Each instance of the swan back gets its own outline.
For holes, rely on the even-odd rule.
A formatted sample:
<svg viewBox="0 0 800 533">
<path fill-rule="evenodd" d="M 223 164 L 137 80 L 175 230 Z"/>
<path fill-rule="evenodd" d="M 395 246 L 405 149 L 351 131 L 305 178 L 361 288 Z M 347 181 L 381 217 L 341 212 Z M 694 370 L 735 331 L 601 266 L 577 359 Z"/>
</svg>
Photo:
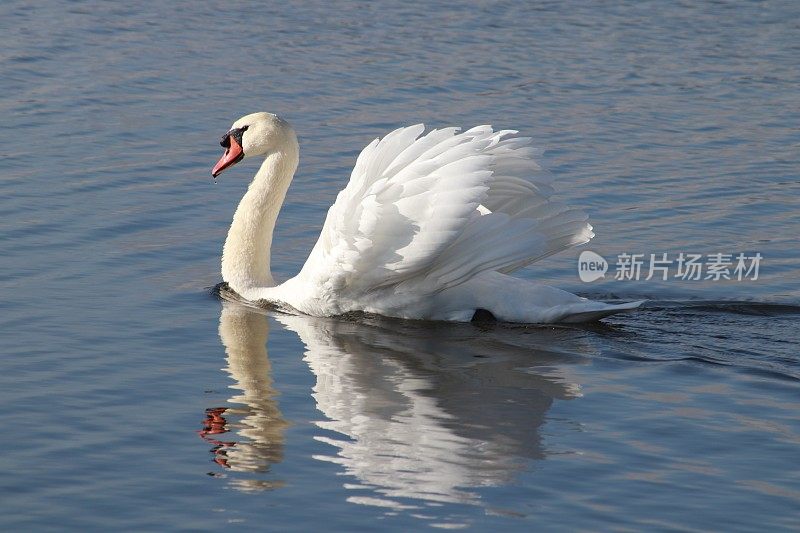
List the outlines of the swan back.
<svg viewBox="0 0 800 533">
<path fill-rule="evenodd" d="M 465 282 L 485 271 L 509 272 L 538 259 L 590 239 L 593 235 L 585 213 L 551 200 L 550 178 L 533 159 L 537 152 L 530 146 L 530 139 L 513 136 L 515 131 L 495 131 L 489 126 L 480 126 L 461 133 L 455 128 L 434 130 L 423 136 L 423 124 L 396 130 L 368 145 L 359 156 L 349 182 L 330 209 L 318 241 L 297 279 L 311 293 L 342 308 L 332 311 L 345 312 L 349 300 L 360 304 L 381 289 L 389 289 L 398 306 L 403 306 L 403 293 L 416 300 Z"/>
</svg>

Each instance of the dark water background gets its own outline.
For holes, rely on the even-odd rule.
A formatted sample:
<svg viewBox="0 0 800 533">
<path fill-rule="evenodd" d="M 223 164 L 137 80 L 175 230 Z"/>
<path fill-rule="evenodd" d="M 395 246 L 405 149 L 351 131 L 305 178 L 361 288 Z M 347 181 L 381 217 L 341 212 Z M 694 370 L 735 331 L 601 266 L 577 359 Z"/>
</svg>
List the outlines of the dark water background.
<svg viewBox="0 0 800 533">
<path fill-rule="evenodd" d="M 12 1 L 0 3 L 0 328 L 0 383 L 4 444 L 0 460 L 0 510 L 7 529 L 174 530 L 185 529 L 353 530 L 422 528 L 765 530 L 800 529 L 800 251 L 800 5 L 796 2 L 627 2 L 604 6 L 592 2 L 352 3 L 134 3 Z M 218 259 L 231 215 L 255 167 L 244 164 L 213 184 L 208 171 L 219 156 L 218 138 L 242 113 L 271 110 L 293 122 L 301 142 L 301 164 L 277 227 L 272 268 L 284 279 L 300 267 L 360 148 L 395 127 L 422 121 L 431 126 L 491 124 L 520 130 L 548 150 L 543 161 L 557 176 L 563 199 L 588 209 L 598 237 L 588 247 L 612 261 L 618 253 L 762 253 L 758 281 L 579 281 L 576 249 L 522 273 L 593 298 L 651 299 L 645 311 L 581 328 L 424 324 L 368 319 L 353 321 L 280 316 L 222 303 L 208 292 L 219 280 Z"/>
</svg>

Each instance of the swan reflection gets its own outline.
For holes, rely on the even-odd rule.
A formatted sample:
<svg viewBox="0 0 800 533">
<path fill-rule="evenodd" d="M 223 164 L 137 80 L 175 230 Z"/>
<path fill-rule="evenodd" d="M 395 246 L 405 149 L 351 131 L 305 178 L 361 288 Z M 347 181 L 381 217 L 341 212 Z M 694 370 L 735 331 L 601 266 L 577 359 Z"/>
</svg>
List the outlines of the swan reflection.
<svg viewBox="0 0 800 533">
<path fill-rule="evenodd" d="M 283 418 L 276 400 L 277 392 L 273 386 L 271 374 L 271 366 L 267 353 L 266 345 L 269 331 L 268 318 L 245 307 L 227 302 L 223 302 L 220 320 L 219 335 L 226 352 L 227 371 L 235 382 L 230 388 L 241 392 L 228 399 L 229 407 L 213 407 L 206 410 L 206 419 L 200 435 L 213 446 L 214 461 L 224 468 L 239 472 L 267 473 L 271 465 L 283 460 L 284 432 L 288 424 Z M 269 481 L 261 479 L 233 479 L 232 485 L 243 490 L 268 489 L 283 485 L 282 481 Z M 238 438 L 231 440 L 230 432 L 235 433 Z"/>
<path fill-rule="evenodd" d="M 313 457 L 340 465 L 349 478 L 343 484 L 352 493 L 349 502 L 396 508 L 414 508 L 423 503 L 480 503 L 478 488 L 506 484 L 532 460 L 544 458 L 546 451 L 539 431 L 555 398 L 566 400 L 580 395 L 580 388 L 564 374 L 566 357 L 579 362 L 590 349 L 577 331 L 494 326 L 481 330 L 473 325 L 419 323 L 362 317 L 359 322 L 278 314 L 273 317 L 287 329 L 297 333 L 305 346 L 304 360 L 317 378 L 312 393 L 323 419 L 315 423 L 319 429 L 315 439 L 330 445 L 330 451 Z M 227 410 L 224 415 L 241 414 L 240 423 L 225 426 L 239 435 L 234 444 L 224 447 L 227 468 L 259 473 L 281 459 L 286 424 L 277 407 L 265 345 L 268 331 L 267 319 L 260 311 L 224 301 L 219 334 L 228 354 L 228 371 L 242 393 L 229 400 L 248 407 Z M 546 342 L 546 351 L 535 347 Z"/>
</svg>

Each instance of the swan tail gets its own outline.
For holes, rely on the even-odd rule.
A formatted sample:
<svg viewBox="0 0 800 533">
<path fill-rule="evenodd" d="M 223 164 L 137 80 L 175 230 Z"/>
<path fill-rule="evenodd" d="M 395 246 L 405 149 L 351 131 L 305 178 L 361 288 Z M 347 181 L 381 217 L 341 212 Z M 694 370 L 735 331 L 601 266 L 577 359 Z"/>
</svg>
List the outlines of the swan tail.
<svg viewBox="0 0 800 533">
<path fill-rule="evenodd" d="M 485 310 L 498 321 L 521 323 L 572 323 L 596 321 L 614 314 L 636 310 L 644 304 L 644 300 L 625 303 L 616 303 L 612 304 L 587 299 L 557 288 L 506 275 L 496 272 L 483 274 L 466 283 L 453 288 L 441 294 L 441 302 L 453 304 L 451 315 L 446 314 L 435 318 L 455 320 L 468 320 L 480 309 Z"/>
<path fill-rule="evenodd" d="M 600 302 L 591 302 L 592 304 L 603 307 L 597 309 L 568 312 L 557 322 L 566 323 L 581 323 L 597 321 L 601 319 L 612 315 L 634 311 L 640 308 L 645 303 L 645 299 L 640 301 L 630 302 L 622 304 L 607 304 Z"/>
</svg>

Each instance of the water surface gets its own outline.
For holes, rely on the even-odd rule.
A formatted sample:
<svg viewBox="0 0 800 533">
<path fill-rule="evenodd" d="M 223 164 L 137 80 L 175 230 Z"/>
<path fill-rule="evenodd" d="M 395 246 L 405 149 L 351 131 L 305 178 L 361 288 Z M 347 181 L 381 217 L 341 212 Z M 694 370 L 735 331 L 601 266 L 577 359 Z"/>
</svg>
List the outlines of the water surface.
<svg viewBox="0 0 800 533">
<path fill-rule="evenodd" d="M 187 2 L 136 5 L 10 1 L 0 5 L 2 147 L 0 151 L 0 320 L 3 333 L 0 387 L 6 433 L 0 505 L 8 529 L 170 530 L 197 529 L 347 530 L 420 528 L 797 530 L 800 501 L 800 362 L 798 358 L 800 175 L 800 8 L 793 2 L 680 4 L 625 2 L 611 7 L 579 2 L 444 4 L 433 11 L 427 3 L 303 3 L 268 7 L 242 2 L 203 6 Z M 276 229 L 273 266 L 281 279 L 298 271 L 361 147 L 398 126 L 419 122 L 434 126 L 489 124 L 519 130 L 547 150 L 543 162 L 556 176 L 562 200 L 588 209 L 597 236 L 588 247 L 613 262 L 620 253 L 763 254 L 758 280 L 579 281 L 576 250 L 549 259 L 519 274 L 598 299 L 651 299 L 647 310 L 586 327 L 426 324 L 373 318 L 315 319 L 253 310 L 215 297 L 220 249 L 233 211 L 256 167 L 244 163 L 214 183 L 208 174 L 220 151 L 217 140 L 235 118 L 258 109 L 276 112 L 294 124 L 301 142 L 301 165 Z"/>
</svg>

